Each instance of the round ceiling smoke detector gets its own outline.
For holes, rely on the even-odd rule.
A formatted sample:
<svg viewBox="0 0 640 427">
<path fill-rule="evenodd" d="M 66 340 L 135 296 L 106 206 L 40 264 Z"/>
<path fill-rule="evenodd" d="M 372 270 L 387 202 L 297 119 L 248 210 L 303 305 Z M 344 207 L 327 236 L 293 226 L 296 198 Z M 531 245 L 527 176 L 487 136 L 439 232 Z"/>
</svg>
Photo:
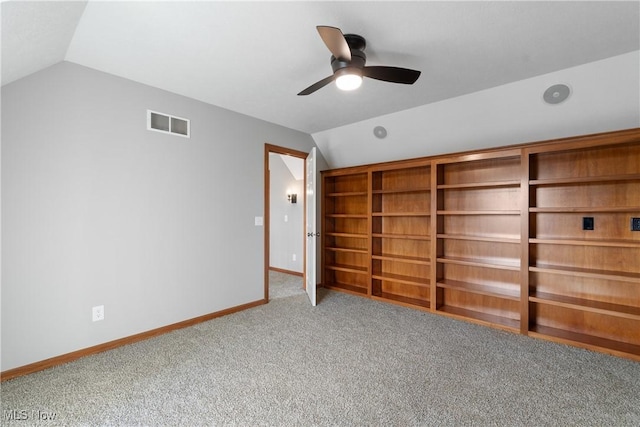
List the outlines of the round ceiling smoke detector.
<svg viewBox="0 0 640 427">
<path fill-rule="evenodd" d="M 571 89 L 567 85 L 563 84 L 557 84 L 550 87 L 544 92 L 543 97 L 544 101 L 549 104 L 558 104 L 563 102 L 569 97 L 571 93 Z"/>
<path fill-rule="evenodd" d="M 374 135 L 379 139 L 384 139 L 387 135 L 387 131 L 384 127 L 380 126 L 376 126 L 373 130 Z"/>
</svg>

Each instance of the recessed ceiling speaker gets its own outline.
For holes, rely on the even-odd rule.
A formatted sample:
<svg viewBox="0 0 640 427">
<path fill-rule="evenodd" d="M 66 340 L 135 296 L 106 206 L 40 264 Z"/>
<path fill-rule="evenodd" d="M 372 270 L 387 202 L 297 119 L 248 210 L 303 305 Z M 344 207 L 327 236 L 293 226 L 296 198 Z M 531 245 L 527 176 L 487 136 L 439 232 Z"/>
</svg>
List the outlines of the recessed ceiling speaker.
<svg viewBox="0 0 640 427">
<path fill-rule="evenodd" d="M 563 84 L 557 84 L 550 87 L 544 92 L 543 97 L 544 101 L 549 104 L 558 104 L 563 102 L 569 97 L 571 93 L 571 89 L 567 85 Z"/>
<path fill-rule="evenodd" d="M 373 130 L 374 135 L 379 139 L 384 139 L 387 135 L 387 131 L 384 127 L 380 126 L 376 126 Z"/>
</svg>

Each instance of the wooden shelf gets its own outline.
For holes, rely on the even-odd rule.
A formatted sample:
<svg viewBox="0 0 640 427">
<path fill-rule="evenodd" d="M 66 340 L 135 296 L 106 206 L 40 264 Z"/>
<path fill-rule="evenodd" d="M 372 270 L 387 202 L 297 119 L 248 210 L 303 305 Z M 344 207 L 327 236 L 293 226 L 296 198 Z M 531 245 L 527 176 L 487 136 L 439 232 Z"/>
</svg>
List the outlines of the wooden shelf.
<svg viewBox="0 0 640 427">
<path fill-rule="evenodd" d="M 394 189 L 376 189 L 372 190 L 372 194 L 394 194 L 409 193 L 430 192 L 430 188 L 426 187 L 421 187 L 423 188 L 416 188 Z"/>
<path fill-rule="evenodd" d="M 464 282 L 447 279 L 442 279 L 437 282 L 437 286 L 441 288 L 445 288 L 460 291 L 472 293 L 516 301 L 520 300 L 520 289 L 508 289 L 501 287 L 489 285 Z M 514 286 L 520 286 L 514 284 Z"/>
<path fill-rule="evenodd" d="M 333 265 L 326 265 L 325 268 L 331 270 L 347 272 L 351 273 L 364 274 L 368 274 L 368 268 L 366 267 L 353 266 L 351 265 L 331 264 Z"/>
<path fill-rule="evenodd" d="M 535 325 L 530 328 L 529 335 L 540 338 L 548 339 L 552 341 L 575 345 L 577 343 L 581 347 L 598 350 L 623 356 L 628 355 L 633 355 L 635 360 L 640 360 L 640 345 L 632 344 L 613 340 L 590 335 L 577 333 L 566 330 L 553 328 L 539 325 Z"/>
<path fill-rule="evenodd" d="M 323 233 L 327 236 L 342 237 L 355 238 L 368 238 L 368 234 L 356 233 L 351 233 L 331 232 L 330 232 Z"/>
<path fill-rule="evenodd" d="M 328 289 L 341 291 L 353 294 L 362 295 L 367 295 L 367 287 L 361 287 L 351 284 L 342 283 L 338 282 L 332 282 L 323 284 L 323 288 L 324 287 Z"/>
<path fill-rule="evenodd" d="M 505 263 L 497 263 L 464 258 L 454 257 L 449 257 L 445 258 L 437 258 L 437 261 L 441 263 L 445 263 L 478 267 L 498 269 L 503 270 L 520 271 L 519 263 L 514 262 L 509 264 Z"/>
<path fill-rule="evenodd" d="M 515 332 L 519 332 L 520 326 L 520 321 L 518 320 L 486 313 L 466 309 L 453 306 L 445 305 L 437 308 L 437 312 L 443 313 L 459 319 L 475 321 L 473 322 L 478 323 L 485 324 L 489 326 L 497 327 Z"/>
<path fill-rule="evenodd" d="M 368 219 L 368 215 L 364 214 L 343 214 L 338 213 L 334 214 L 330 214 L 324 215 L 328 218 L 338 218 L 357 219 Z"/>
<path fill-rule="evenodd" d="M 564 245 L 579 246 L 592 246 L 605 247 L 628 248 L 640 248 L 640 241 L 621 240 L 587 239 L 562 238 L 548 239 L 530 238 L 528 243 L 539 244 Z"/>
<path fill-rule="evenodd" d="M 550 273 L 554 274 L 565 275 L 580 277 L 597 278 L 602 279 L 628 282 L 635 283 L 640 283 L 640 273 L 630 273 L 617 271 L 613 271 L 581 268 L 561 266 L 547 265 L 542 264 L 540 265 L 533 265 L 529 267 L 529 271 L 534 272 Z"/>
<path fill-rule="evenodd" d="M 640 307 L 635 307 L 617 304 L 603 302 L 585 299 L 539 292 L 534 292 L 529 296 L 529 301 L 537 303 L 558 306 L 578 310 L 591 312 L 637 320 L 640 320 Z"/>
<path fill-rule="evenodd" d="M 328 197 L 349 197 L 364 196 L 368 196 L 368 192 L 366 191 L 358 191 L 354 192 L 337 192 L 329 193 L 324 196 Z"/>
<path fill-rule="evenodd" d="M 521 212 L 518 210 L 468 210 L 438 210 L 436 214 L 446 216 L 461 215 L 520 215 Z"/>
<path fill-rule="evenodd" d="M 571 177 L 547 179 L 532 180 L 528 181 L 530 185 L 535 186 L 558 185 L 567 184 L 592 184 L 590 183 L 598 184 L 604 182 L 619 182 L 640 180 L 640 172 L 635 174 L 626 174 L 603 176 L 575 177 Z"/>
<path fill-rule="evenodd" d="M 378 254 L 380 255 L 373 254 L 371 259 L 373 259 L 402 262 L 407 263 L 423 265 L 430 265 L 431 263 L 429 258 L 416 256 L 407 256 L 391 254 Z"/>
<path fill-rule="evenodd" d="M 398 303 L 405 306 L 414 307 L 419 307 L 427 310 L 430 306 L 430 301 L 427 299 L 420 299 L 403 296 L 384 292 L 380 292 L 382 293 L 372 295 L 372 298 L 380 301 Z"/>
<path fill-rule="evenodd" d="M 339 247 L 330 247 L 328 246 L 324 248 L 326 250 L 338 252 L 355 253 L 367 255 L 368 254 L 368 250 L 364 249 L 351 248 Z"/>
<path fill-rule="evenodd" d="M 377 217 L 429 217 L 431 216 L 430 212 L 374 212 L 373 211 L 372 216 Z"/>
<path fill-rule="evenodd" d="M 378 233 L 373 233 L 371 237 L 378 238 L 396 239 L 419 240 L 424 240 L 429 241 L 431 236 L 425 235 L 418 235 L 400 234 Z"/>
<path fill-rule="evenodd" d="M 519 180 L 506 180 L 504 181 L 483 182 L 475 183 L 451 184 L 442 184 L 437 186 L 437 189 L 476 189 L 489 188 L 512 187 L 520 187 L 521 181 Z"/>
<path fill-rule="evenodd" d="M 504 243 L 519 244 L 521 239 L 517 238 L 495 237 L 483 236 L 461 235 L 443 234 L 438 234 L 436 238 L 456 240 L 477 241 L 489 242 Z"/>
<path fill-rule="evenodd" d="M 425 287 L 429 287 L 429 279 L 417 277 L 401 275 L 397 274 L 385 273 L 375 273 L 371 275 L 373 279 L 397 282 L 416 286 Z"/>
<path fill-rule="evenodd" d="M 605 213 L 628 212 L 640 212 L 640 206 L 634 206 L 630 207 L 530 207 L 529 210 L 532 213 Z"/>
</svg>

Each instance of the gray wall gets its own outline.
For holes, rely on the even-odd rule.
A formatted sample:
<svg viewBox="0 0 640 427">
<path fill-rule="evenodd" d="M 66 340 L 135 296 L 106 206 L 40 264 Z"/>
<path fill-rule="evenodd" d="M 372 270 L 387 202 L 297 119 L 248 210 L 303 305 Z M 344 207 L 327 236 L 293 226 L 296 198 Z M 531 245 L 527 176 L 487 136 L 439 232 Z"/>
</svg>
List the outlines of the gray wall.
<svg viewBox="0 0 640 427">
<path fill-rule="evenodd" d="M 273 267 L 302 273 L 304 256 L 304 179 L 296 180 L 284 162 L 279 154 L 270 153 L 270 168 L 270 249 L 269 253 L 270 259 L 270 266 Z M 296 194 L 298 199 L 296 204 L 289 203 L 286 196 L 288 189 Z M 300 164 L 304 162 L 303 158 L 299 160 Z M 292 260 L 295 253 L 296 261 Z"/>
<path fill-rule="evenodd" d="M 308 152 L 314 143 L 309 135 L 80 66 L 64 62 L 2 87 L 2 371 L 263 298 L 263 227 L 254 226 L 254 216 L 263 216 L 263 185 L 264 142 Z M 146 109 L 191 119 L 192 133 L 190 140 L 146 130 Z M 105 321 L 91 322 L 91 306 L 105 305 Z"/>
</svg>

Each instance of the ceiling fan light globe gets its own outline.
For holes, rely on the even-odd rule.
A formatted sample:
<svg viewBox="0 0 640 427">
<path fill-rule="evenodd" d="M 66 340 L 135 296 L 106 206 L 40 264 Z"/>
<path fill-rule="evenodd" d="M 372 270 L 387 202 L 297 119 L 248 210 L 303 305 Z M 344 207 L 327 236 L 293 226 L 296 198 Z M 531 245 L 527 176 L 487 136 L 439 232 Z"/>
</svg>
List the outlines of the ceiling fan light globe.
<svg viewBox="0 0 640 427">
<path fill-rule="evenodd" d="M 338 88 L 345 91 L 349 91 L 354 90 L 360 87 L 362 83 L 362 76 L 355 74 L 343 74 L 338 76 L 336 80 L 336 84 Z"/>
</svg>

